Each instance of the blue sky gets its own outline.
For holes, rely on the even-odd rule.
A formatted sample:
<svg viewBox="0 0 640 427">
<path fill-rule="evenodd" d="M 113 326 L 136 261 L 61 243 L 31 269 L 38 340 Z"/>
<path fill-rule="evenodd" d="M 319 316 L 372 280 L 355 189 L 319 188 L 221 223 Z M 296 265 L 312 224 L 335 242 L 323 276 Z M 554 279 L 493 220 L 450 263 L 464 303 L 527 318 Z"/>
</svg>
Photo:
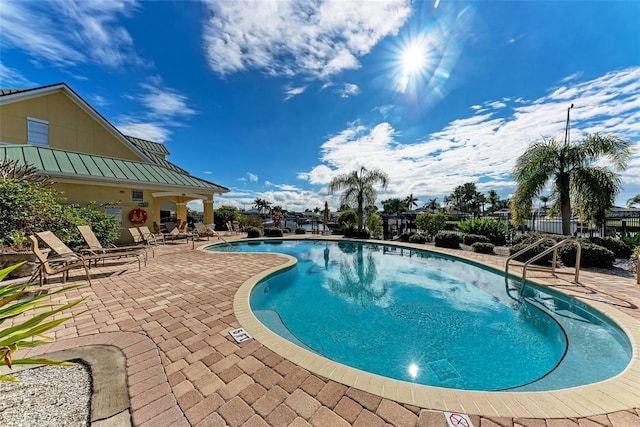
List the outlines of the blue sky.
<svg viewBox="0 0 640 427">
<path fill-rule="evenodd" d="M 552 137 L 563 139 L 567 110 L 571 103 L 571 141 L 581 140 L 587 133 L 612 133 L 634 142 L 635 153 L 625 173 L 618 205 L 640 192 L 640 2 L 632 1 L 379 1 L 316 0 L 312 1 L 265 0 L 183 1 L 0 1 L 0 88 L 23 88 L 65 82 L 125 134 L 165 143 L 171 154 L 169 159 L 197 176 L 231 188 L 230 194 L 216 198 L 216 204 L 249 209 L 257 197 L 291 210 L 338 205 L 338 195 L 325 194 L 330 178 L 364 166 L 389 173 L 389 189 L 380 192 L 377 200 L 414 194 L 422 205 L 435 196 L 440 201 L 458 185 L 474 181 L 484 193 L 494 188 L 505 199 L 516 189 L 509 175 L 516 159 L 531 142 Z"/>
</svg>

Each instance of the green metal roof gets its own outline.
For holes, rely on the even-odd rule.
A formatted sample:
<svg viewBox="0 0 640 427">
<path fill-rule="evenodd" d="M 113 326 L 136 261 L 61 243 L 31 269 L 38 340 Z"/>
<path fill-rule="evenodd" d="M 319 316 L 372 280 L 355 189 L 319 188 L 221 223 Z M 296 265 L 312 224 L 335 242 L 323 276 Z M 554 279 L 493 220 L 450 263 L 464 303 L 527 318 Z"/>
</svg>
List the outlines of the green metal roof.
<svg viewBox="0 0 640 427">
<path fill-rule="evenodd" d="M 138 138 L 130 136 L 125 135 L 127 139 L 139 148 L 148 152 L 158 153 L 161 154 L 168 155 L 169 152 L 164 144 Z"/>
<path fill-rule="evenodd" d="M 168 168 L 154 164 L 79 153 L 45 147 L 40 147 L 28 145 L 2 145 L 0 149 L 0 159 L 17 160 L 22 164 L 31 164 L 44 174 L 55 176 L 61 176 L 84 179 L 92 179 L 116 183 L 124 181 L 134 183 L 187 188 L 194 190 L 207 190 L 219 193 L 227 193 L 229 189 L 211 182 L 192 176 L 185 171 Z"/>
</svg>

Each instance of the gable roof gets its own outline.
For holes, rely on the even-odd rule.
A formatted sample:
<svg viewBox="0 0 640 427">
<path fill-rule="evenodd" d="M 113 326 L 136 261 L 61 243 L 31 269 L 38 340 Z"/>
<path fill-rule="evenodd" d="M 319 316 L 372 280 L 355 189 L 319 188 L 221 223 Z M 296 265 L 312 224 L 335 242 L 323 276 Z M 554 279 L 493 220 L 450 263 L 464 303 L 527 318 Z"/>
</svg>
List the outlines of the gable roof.
<svg viewBox="0 0 640 427">
<path fill-rule="evenodd" d="M 142 151 L 146 153 L 148 158 L 154 163 L 161 166 L 183 173 L 190 173 L 184 169 L 165 159 L 164 156 L 169 154 L 169 152 L 163 144 L 130 136 L 125 136 L 128 139 Z"/>
<path fill-rule="evenodd" d="M 83 179 L 90 181 L 99 181 L 119 184 L 123 183 L 167 187 L 186 188 L 198 191 L 205 190 L 220 194 L 229 192 L 229 188 L 192 176 L 185 172 L 178 171 L 153 164 L 62 150 L 21 144 L 0 146 L 0 159 L 15 160 L 24 165 L 29 164 L 35 166 L 41 173 L 57 178 Z"/>
<path fill-rule="evenodd" d="M 119 141 L 126 146 L 143 159 L 152 161 L 148 153 L 142 150 L 126 137 L 114 126 L 96 110 L 66 84 L 65 82 L 29 89 L 0 89 L 0 105 L 9 104 L 49 95 L 58 92 L 62 92 L 90 116 L 100 124 Z"/>
</svg>

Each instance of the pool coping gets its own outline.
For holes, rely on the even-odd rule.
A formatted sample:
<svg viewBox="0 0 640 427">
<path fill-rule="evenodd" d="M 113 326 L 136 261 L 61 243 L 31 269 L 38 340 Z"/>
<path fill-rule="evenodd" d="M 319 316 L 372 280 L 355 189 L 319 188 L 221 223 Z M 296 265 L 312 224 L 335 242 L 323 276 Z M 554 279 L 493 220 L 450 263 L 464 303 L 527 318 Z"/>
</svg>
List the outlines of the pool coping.
<svg viewBox="0 0 640 427">
<path fill-rule="evenodd" d="M 335 362 L 304 349 L 275 334 L 260 322 L 252 312 L 249 305 L 249 297 L 252 289 L 261 281 L 270 276 L 295 265 L 298 261 L 289 255 L 278 254 L 288 260 L 284 264 L 267 270 L 245 281 L 235 294 L 233 305 L 236 317 L 241 326 L 259 342 L 286 359 L 316 374 L 340 383 L 395 401 L 433 410 L 468 413 L 486 416 L 536 418 L 566 418 L 583 417 L 626 410 L 640 402 L 640 390 L 637 386 L 637 380 L 640 376 L 640 356 L 638 350 L 640 339 L 640 321 L 605 303 L 585 297 L 579 293 L 553 288 L 557 292 L 577 298 L 613 321 L 625 332 L 631 344 L 632 354 L 630 363 L 621 373 L 607 380 L 587 385 L 557 390 L 533 392 L 470 391 L 420 385 L 372 374 Z M 495 270 L 496 266 L 478 259 L 471 259 L 437 248 L 426 248 L 404 243 L 372 241 L 360 241 L 388 245 L 443 254 L 485 266 Z M 541 278 L 528 279 L 539 286 L 553 286 L 553 284 Z M 512 274 L 517 277 L 521 274 L 518 269 L 513 269 Z M 324 239 L 313 236 L 315 240 L 338 240 L 334 238 Z"/>
</svg>

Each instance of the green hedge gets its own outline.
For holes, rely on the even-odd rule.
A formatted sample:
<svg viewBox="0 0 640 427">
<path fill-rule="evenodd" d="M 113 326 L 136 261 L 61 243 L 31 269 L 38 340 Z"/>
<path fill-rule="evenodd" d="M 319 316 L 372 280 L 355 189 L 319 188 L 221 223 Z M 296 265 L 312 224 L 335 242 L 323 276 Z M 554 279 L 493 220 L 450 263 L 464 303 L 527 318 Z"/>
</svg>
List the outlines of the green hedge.
<svg viewBox="0 0 640 427">
<path fill-rule="evenodd" d="M 617 258 L 629 259 L 631 255 L 633 250 L 632 246 L 620 239 L 612 237 L 591 237 L 586 239 L 587 242 L 603 247 L 613 252 Z M 581 239 L 581 242 L 586 240 Z"/>
<path fill-rule="evenodd" d="M 501 220 L 483 219 L 474 219 L 460 222 L 457 227 L 462 231 L 467 234 L 481 235 L 486 237 L 495 245 L 501 246 L 506 244 L 506 239 L 507 223 Z"/>
<path fill-rule="evenodd" d="M 601 246 L 585 242 L 581 244 L 581 267 L 589 267 L 612 268 L 615 257 L 615 253 Z M 563 246 L 558 250 L 559 257 L 565 266 L 573 267 L 575 265 L 577 249 L 576 245 L 571 244 Z"/>
<path fill-rule="evenodd" d="M 495 246 L 491 243 L 485 242 L 476 242 L 471 245 L 473 252 L 481 253 L 486 254 L 494 254 L 494 250 Z"/>
<path fill-rule="evenodd" d="M 249 227 L 246 229 L 247 233 L 247 237 L 250 238 L 256 238 L 260 237 L 261 233 L 260 234 L 260 229 L 256 227 Z"/>
<path fill-rule="evenodd" d="M 400 234 L 399 239 L 400 241 L 405 242 L 409 242 L 411 237 L 415 234 L 414 232 L 404 231 L 404 232 Z"/>
<path fill-rule="evenodd" d="M 421 233 L 415 233 L 417 234 L 413 234 L 409 239 L 410 244 L 411 243 L 424 244 L 428 241 L 427 236 Z"/>
<path fill-rule="evenodd" d="M 295 229 L 295 234 L 306 234 L 306 229 L 303 227 L 299 227 Z"/>
<path fill-rule="evenodd" d="M 460 247 L 460 238 L 458 234 L 453 232 L 442 231 L 437 233 L 435 237 L 435 246 L 438 247 L 452 248 L 456 249 Z"/>
<path fill-rule="evenodd" d="M 268 227 L 270 228 L 265 228 L 264 233 L 265 237 L 282 237 L 283 233 L 281 229 L 276 227 Z"/>
<path fill-rule="evenodd" d="M 472 245 L 477 242 L 486 243 L 490 243 L 490 239 L 487 237 L 482 235 L 470 234 L 467 234 L 463 235 L 463 244 L 471 246 Z"/>
</svg>

